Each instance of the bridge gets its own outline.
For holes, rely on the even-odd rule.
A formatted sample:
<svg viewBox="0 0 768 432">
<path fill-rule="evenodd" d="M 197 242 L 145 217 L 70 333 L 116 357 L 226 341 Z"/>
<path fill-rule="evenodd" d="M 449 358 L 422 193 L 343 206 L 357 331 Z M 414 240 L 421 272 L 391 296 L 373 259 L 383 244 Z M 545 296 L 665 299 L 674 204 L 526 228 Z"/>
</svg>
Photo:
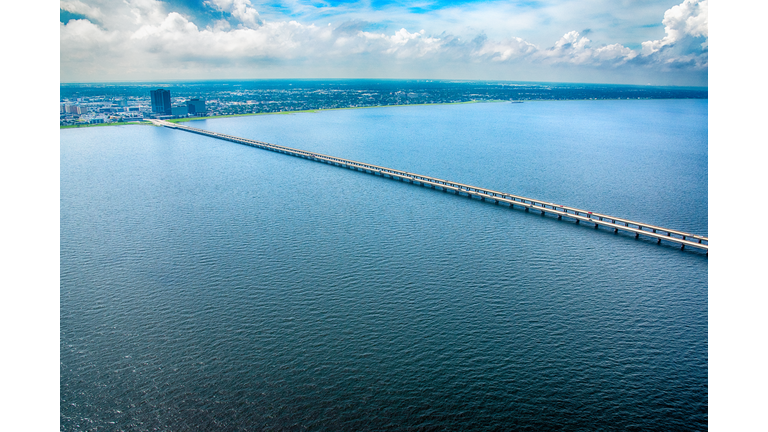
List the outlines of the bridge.
<svg viewBox="0 0 768 432">
<path fill-rule="evenodd" d="M 708 238 L 702 236 L 576 208 L 470 185 L 355 161 L 292 148 L 195 128 L 161 120 L 150 120 L 153 124 L 207 136 L 245 145 L 368 173 L 439 190 L 495 203 L 501 205 L 505 204 L 512 208 L 518 207 L 528 212 L 533 211 L 556 216 L 559 220 L 565 218 L 580 223 L 593 224 L 596 229 L 601 227 L 612 229 L 616 234 L 620 231 L 632 233 L 637 239 L 640 235 L 654 239 L 659 243 L 663 241 L 679 245 L 683 249 L 690 247 L 708 251 Z"/>
</svg>

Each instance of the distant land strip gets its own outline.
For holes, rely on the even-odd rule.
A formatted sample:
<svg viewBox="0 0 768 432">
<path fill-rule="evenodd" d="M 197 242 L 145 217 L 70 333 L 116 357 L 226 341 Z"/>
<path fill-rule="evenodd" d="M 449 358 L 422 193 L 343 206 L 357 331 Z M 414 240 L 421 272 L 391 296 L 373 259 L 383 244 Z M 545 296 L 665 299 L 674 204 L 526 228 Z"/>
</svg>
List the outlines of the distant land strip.
<svg viewBox="0 0 768 432">
<path fill-rule="evenodd" d="M 310 113 L 315 113 L 326 111 L 378 108 L 388 108 L 422 106 L 449 105 L 484 103 L 517 103 L 540 102 L 588 101 L 593 99 L 565 99 L 561 100 L 551 99 L 516 100 L 479 99 L 475 100 L 456 102 L 436 102 L 412 104 L 402 104 L 382 105 L 360 106 L 338 107 L 332 108 L 318 108 L 302 110 L 293 110 L 266 112 L 229 114 L 207 116 L 201 117 L 191 117 L 171 119 L 166 120 L 174 123 L 178 123 L 203 120 L 227 118 L 251 116 L 272 115 L 280 115 Z M 122 122 L 66 125 L 61 125 L 60 129 L 112 126 L 137 125 L 149 125 L 151 119 Z M 659 100 L 659 98 L 640 98 L 636 99 L 624 98 L 608 99 L 606 98 L 599 101 L 618 100 Z"/>
<path fill-rule="evenodd" d="M 387 105 L 365 106 L 356 106 L 332 108 L 322 108 L 290 111 L 282 111 L 218 115 L 201 117 L 193 117 L 170 119 L 168 121 L 175 123 L 213 119 L 266 115 L 279 115 L 309 113 L 317 113 L 323 111 L 343 110 L 373 108 L 406 107 L 414 106 L 441 105 L 471 104 L 476 103 L 499 103 L 503 102 L 514 103 L 523 103 L 517 101 L 495 100 L 471 100 L 473 101 L 409 104 Z M 133 125 L 151 125 L 150 120 L 138 120 L 136 121 L 105 123 L 66 125 L 60 126 L 60 129 L 108 126 Z"/>
<path fill-rule="evenodd" d="M 708 237 L 693 234 L 648 224 L 530 198 L 403 171 L 355 161 L 238 137 L 177 124 L 162 120 L 150 120 L 153 124 L 225 140 L 241 144 L 347 168 L 427 187 L 453 193 L 457 195 L 464 194 L 470 198 L 475 197 L 498 204 L 507 204 L 510 208 L 521 207 L 526 211 L 538 211 L 542 214 L 556 215 L 560 220 L 564 217 L 575 220 L 576 224 L 583 222 L 594 224 L 595 228 L 603 227 L 612 229 L 617 233 L 621 231 L 632 233 L 637 238 L 641 235 L 655 239 L 660 243 L 664 241 L 680 245 L 682 249 L 689 247 L 705 250 L 708 255 Z"/>
</svg>

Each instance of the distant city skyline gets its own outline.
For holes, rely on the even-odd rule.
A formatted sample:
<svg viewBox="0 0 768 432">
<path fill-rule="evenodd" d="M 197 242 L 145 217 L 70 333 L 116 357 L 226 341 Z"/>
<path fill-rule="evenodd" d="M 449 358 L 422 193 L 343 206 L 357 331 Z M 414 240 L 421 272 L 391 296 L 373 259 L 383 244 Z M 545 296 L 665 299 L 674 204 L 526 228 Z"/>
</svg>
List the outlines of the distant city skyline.
<svg viewBox="0 0 768 432">
<path fill-rule="evenodd" d="M 526 1 L 427 1 L 408 3 L 387 0 L 266 3 L 248 0 L 169 0 L 127 0 L 121 3 L 103 0 L 61 0 L 60 5 L 60 82 L 72 82 L 292 78 L 381 78 L 533 81 L 706 86 L 708 82 L 708 0 L 645 1 L 569 0 Z"/>
</svg>

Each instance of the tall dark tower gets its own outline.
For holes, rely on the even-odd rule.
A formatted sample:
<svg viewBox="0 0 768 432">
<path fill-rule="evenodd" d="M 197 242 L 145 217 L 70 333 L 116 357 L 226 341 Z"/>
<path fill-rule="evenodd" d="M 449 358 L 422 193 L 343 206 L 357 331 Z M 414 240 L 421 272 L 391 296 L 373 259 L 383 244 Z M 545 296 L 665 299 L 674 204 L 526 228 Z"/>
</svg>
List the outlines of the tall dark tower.
<svg viewBox="0 0 768 432">
<path fill-rule="evenodd" d="M 150 91 L 152 108 L 152 113 L 161 113 L 167 115 L 172 115 L 172 108 L 170 96 L 170 90 L 158 89 L 156 90 Z"/>
</svg>

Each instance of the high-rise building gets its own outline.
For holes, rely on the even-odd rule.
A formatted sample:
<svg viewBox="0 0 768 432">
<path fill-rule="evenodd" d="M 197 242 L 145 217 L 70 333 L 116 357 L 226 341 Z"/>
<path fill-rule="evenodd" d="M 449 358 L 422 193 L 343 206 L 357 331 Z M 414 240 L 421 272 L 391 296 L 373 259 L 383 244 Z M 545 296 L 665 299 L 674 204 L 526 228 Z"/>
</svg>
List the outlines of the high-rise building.
<svg viewBox="0 0 768 432">
<path fill-rule="evenodd" d="M 185 105 L 181 105 L 179 106 L 173 106 L 172 109 L 172 115 L 177 116 L 186 116 L 188 113 L 188 107 Z"/>
<path fill-rule="evenodd" d="M 196 99 L 191 99 L 187 101 L 188 110 L 189 114 L 202 114 L 206 112 L 205 101 L 195 98 Z"/>
<path fill-rule="evenodd" d="M 172 114 L 172 108 L 170 94 L 170 90 L 160 89 L 150 91 L 151 98 L 152 112 L 161 114 L 170 115 Z"/>
<path fill-rule="evenodd" d="M 84 113 L 86 109 L 81 108 L 80 106 L 74 105 L 69 105 L 67 106 L 66 107 L 66 113 L 73 114 L 77 114 L 79 115 Z"/>
</svg>

